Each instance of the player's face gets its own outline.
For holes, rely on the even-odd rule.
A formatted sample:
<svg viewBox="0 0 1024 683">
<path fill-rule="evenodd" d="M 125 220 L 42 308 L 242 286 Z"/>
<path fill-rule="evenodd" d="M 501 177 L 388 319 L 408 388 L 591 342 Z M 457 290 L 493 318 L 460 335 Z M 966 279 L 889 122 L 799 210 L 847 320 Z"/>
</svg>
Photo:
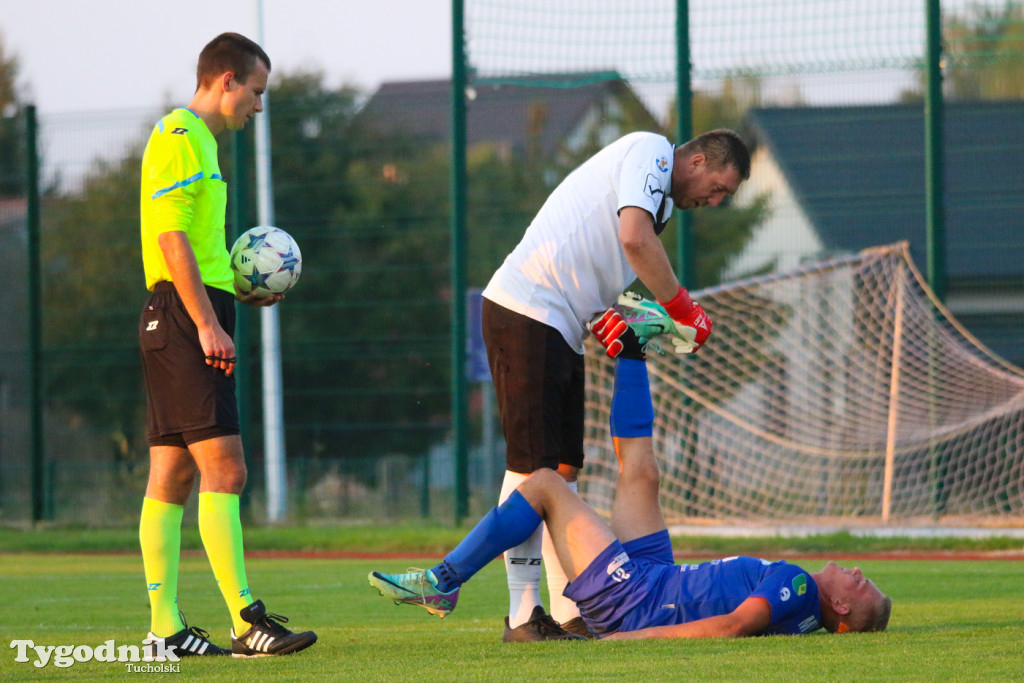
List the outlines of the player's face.
<svg viewBox="0 0 1024 683">
<path fill-rule="evenodd" d="M 673 173 L 673 184 L 671 196 L 676 206 L 683 210 L 706 206 L 716 207 L 728 196 L 735 194 L 741 182 L 739 171 L 732 165 L 717 169 L 711 168 L 703 154 L 697 154 L 682 164 L 677 178 L 675 169 Z"/>
<path fill-rule="evenodd" d="M 259 112 L 263 111 L 262 95 L 266 90 L 269 77 L 269 72 L 266 66 L 261 60 L 257 59 L 255 66 L 244 83 L 232 79 L 230 87 L 224 99 L 224 114 L 227 128 L 231 130 L 240 130 Z"/>
<path fill-rule="evenodd" d="M 874 605 L 883 598 L 883 594 L 871 580 L 865 578 L 858 567 L 846 568 L 829 561 L 820 574 L 826 581 L 830 595 L 850 606 L 852 612 L 869 612 Z"/>
</svg>

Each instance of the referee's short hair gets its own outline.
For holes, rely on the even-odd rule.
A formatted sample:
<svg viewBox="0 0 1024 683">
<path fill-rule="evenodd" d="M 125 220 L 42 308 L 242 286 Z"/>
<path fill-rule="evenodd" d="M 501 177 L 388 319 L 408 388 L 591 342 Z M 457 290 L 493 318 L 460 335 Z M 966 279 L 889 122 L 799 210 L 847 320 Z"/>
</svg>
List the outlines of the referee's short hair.
<svg viewBox="0 0 1024 683">
<path fill-rule="evenodd" d="M 199 56 L 197 67 L 197 91 L 223 73 L 233 72 L 236 80 L 241 83 L 245 83 L 252 72 L 258 59 L 263 62 L 269 71 L 271 67 L 270 58 L 258 44 L 243 35 L 232 32 L 226 32 L 217 36 L 204 47 Z"/>
</svg>

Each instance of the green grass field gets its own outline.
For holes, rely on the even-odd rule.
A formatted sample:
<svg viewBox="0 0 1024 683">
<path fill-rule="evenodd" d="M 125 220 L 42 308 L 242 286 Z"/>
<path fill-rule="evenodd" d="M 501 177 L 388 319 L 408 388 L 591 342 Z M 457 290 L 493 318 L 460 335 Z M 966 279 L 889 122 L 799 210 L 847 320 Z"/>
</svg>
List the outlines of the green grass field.
<svg viewBox="0 0 1024 683">
<path fill-rule="evenodd" d="M 250 585 L 271 611 L 289 615 L 293 628 L 317 630 L 319 642 L 307 651 L 285 658 L 184 660 L 181 674 L 226 680 L 296 680 L 314 676 L 347 681 L 565 681 L 794 680 L 809 681 L 921 680 L 1019 680 L 1024 677 L 1024 562 L 1017 560 L 873 560 L 856 563 L 894 598 L 893 618 L 886 633 L 696 641 L 544 643 L 508 646 L 499 640 L 506 603 L 503 566 L 495 561 L 464 587 L 457 610 L 443 621 L 413 607 L 392 605 L 366 584 L 369 570 L 404 571 L 407 566 L 430 566 L 426 558 L 370 560 L 251 557 L 248 562 Z M 62 668 L 15 662 L 11 640 L 30 639 L 38 645 L 99 645 L 112 638 L 118 645 L 138 643 L 148 629 L 148 607 L 140 559 L 134 552 L 107 554 L 0 552 L 0 590 L 4 613 L 0 629 L 0 680 L 127 680 L 167 674 L 128 672 L 124 664 L 92 661 Z M 180 604 L 192 624 L 208 629 L 218 644 L 228 645 L 228 618 L 204 555 L 190 551 L 181 566 Z M 819 557 L 794 561 L 813 571 L 824 563 Z"/>
</svg>

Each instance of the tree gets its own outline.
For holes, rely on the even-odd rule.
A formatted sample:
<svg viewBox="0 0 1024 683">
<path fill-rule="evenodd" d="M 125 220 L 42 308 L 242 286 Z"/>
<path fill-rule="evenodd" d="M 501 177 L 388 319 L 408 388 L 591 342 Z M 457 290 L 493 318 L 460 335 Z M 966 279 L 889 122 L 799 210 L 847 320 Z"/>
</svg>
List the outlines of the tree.
<svg viewBox="0 0 1024 683">
<path fill-rule="evenodd" d="M 17 80 L 19 65 L 16 56 L 7 54 L 4 36 L 0 32 L 0 197 L 22 196 L 24 189 L 24 141 L 22 135 L 22 115 L 24 106 L 19 100 L 17 92 Z"/>
<path fill-rule="evenodd" d="M 952 14 L 945 19 L 943 28 L 944 68 L 944 91 L 948 98 L 959 100 L 1012 100 L 1024 98 L 1024 71 L 1020 68 L 1024 60 L 1024 6 L 1019 2 L 1008 2 L 1001 8 L 978 6 L 968 8 L 963 15 Z M 901 93 L 899 100 L 904 103 L 921 102 L 927 75 L 923 69 L 917 72 L 918 85 Z"/>
<path fill-rule="evenodd" d="M 945 75 L 946 89 L 949 96 L 956 99 L 980 99 L 987 100 L 1024 98 L 1024 71 L 1021 67 L 1024 62 L 1024 7 L 1017 1 L 1000 8 L 976 6 L 966 16 L 952 16 L 945 22 L 944 35 L 948 68 Z"/>
</svg>

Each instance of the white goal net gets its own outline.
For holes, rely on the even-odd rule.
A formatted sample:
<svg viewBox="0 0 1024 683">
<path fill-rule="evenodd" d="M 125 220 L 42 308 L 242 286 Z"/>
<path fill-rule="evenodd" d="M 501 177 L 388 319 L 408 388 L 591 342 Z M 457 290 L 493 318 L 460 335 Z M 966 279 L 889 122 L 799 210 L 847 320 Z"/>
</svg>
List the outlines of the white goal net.
<svg viewBox="0 0 1024 683">
<path fill-rule="evenodd" d="M 849 522 L 1024 526 L 1024 372 L 991 353 L 951 316 L 933 295 L 909 257 L 907 244 L 897 244 L 775 275 L 759 277 L 693 293 L 714 321 L 713 335 L 698 355 L 686 356 L 647 354 L 656 417 L 654 441 L 662 477 L 662 504 L 669 523 L 806 523 Z M 613 378 L 612 362 L 592 340 L 587 356 L 587 410 L 586 463 L 580 481 L 580 493 L 599 510 L 610 511 L 618 467 L 608 430 Z"/>
</svg>

